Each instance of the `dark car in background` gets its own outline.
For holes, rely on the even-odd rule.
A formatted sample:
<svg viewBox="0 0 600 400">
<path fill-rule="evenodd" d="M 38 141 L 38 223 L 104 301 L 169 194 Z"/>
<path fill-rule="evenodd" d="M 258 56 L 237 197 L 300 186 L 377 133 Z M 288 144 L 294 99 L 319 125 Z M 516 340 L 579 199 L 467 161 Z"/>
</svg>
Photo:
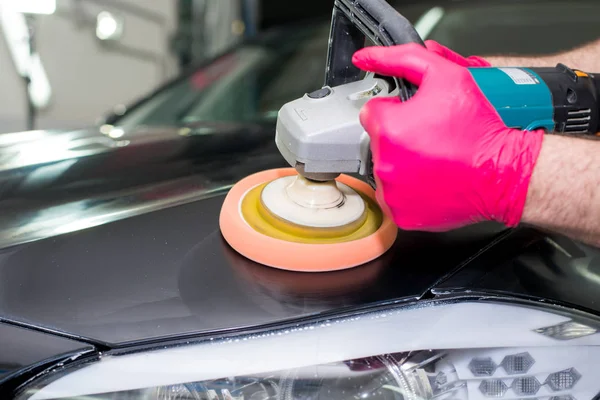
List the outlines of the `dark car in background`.
<svg viewBox="0 0 600 400">
<path fill-rule="evenodd" d="M 400 232 L 392 250 L 371 263 L 345 271 L 313 274 L 282 271 L 255 264 L 236 253 L 224 242 L 218 227 L 219 209 L 229 188 L 242 177 L 265 169 L 288 167 L 273 143 L 277 110 L 285 103 L 323 85 L 330 20 L 323 19 L 274 29 L 189 71 L 125 109 L 116 110 L 98 126 L 78 131 L 37 131 L 0 134 L 0 398 L 92 400 L 307 399 L 519 399 L 592 400 L 600 396 L 600 251 L 564 237 L 526 227 L 509 230 L 495 224 L 481 224 L 445 233 Z M 541 54 L 564 50 L 600 37 L 598 0 L 542 1 L 445 1 L 395 2 L 426 39 L 434 39 L 464 54 Z"/>
</svg>

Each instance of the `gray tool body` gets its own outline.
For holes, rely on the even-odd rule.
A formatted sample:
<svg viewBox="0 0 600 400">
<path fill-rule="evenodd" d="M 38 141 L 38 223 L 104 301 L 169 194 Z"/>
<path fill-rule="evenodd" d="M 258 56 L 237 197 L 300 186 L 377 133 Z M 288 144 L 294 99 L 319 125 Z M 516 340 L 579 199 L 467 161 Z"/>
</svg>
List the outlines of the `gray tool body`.
<svg viewBox="0 0 600 400">
<path fill-rule="evenodd" d="M 276 144 L 284 159 L 307 179 L 318 181 L 332 180 L 342 173 L 359 174 L 366 177 L 371 186 L 375 187 L 368 134 L 364 131 L 359 119 L 360 110 L 367 101 L 375 97 L 396 96 L 402 101 L 408 100 L 416 92 L 416 87 L 402 79 L 365 74 L 350 62 L 354 53 L 366 45 L 367 40 L 376 45 L 387 46 L 409 43 L 425 45 L 412 25 L 384 0 L 335 0 L 330 33 L 324 87 L 284 105 L 279 111 L 276 129 Z"/>
<path fill-rule="evenodd" d="M 326 180 L 333 179 L 341 173 L 358 173 L 362 175 L 368 175 L 370 156 L 369 137 L 360 124 L 359 113 L 363 105 L 371 98 L 396 94 L 385 80 L 373 77 L 341 85 L 333 88 L 326 86 L 284 105 L 279 112 L 276 130 L 276 145 L 287 162 L 307 178 L 315 180 Z"/>
</svg>

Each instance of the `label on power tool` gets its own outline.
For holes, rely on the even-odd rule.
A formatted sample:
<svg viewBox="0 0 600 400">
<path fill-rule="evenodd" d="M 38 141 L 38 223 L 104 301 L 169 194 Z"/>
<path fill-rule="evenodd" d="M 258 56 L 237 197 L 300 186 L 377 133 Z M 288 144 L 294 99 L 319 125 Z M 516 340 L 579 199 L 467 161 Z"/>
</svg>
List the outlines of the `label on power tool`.
<svg viewBox="0 0 600 400">
<path fill-rule="evenodd" d="M 527 71 L 520 68 L 497 68 L 507 74 L 511 78 L 515 84 L 520 85 L 525 85 L 540 84 L 539 80 L 533 75 Z"/>
</svg>

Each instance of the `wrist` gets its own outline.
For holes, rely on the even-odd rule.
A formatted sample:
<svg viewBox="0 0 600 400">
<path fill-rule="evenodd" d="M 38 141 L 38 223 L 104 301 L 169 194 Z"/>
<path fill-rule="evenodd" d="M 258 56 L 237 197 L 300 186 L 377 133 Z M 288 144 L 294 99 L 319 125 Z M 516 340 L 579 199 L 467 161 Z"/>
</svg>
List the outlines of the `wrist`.
<svg viewBox="0 0 600 400">
<path fill-rule="evenodd" d="M 537 57 L 508 56 L 490 56 L 485 59 L 494 67 L 552 67 L 556 65 L 556 63 L 552 57 L 541 56 Z"/>
<path fill-rule="evenodd" d="M 563 135 L 546 135 L 539 158 L 532 176 L 522 221 L 539 229 L 554 231 L 595 246 L 600 246 L 600 230 L 598 222 L 600 218 L 600 192 L 598 184 L 598 178 L 600 171 L 599 154 L 598 150 L 600 145 L 596 140 L 590 139 L 570 137 Z"/>
<path fill-rule="evenodd" d="M 491 190 L 494 194 L 490 208 L 492 212 L 489 219 L 499 222 L 509 227 L 516 227 L 522 220 L 535 166 L 540 155 L 545 135 L 544 129 L 529 131 L 514 129 L 508 129 L 504 134 L 503 142 L 496 150 L 498 154 L 496 159 L 497 173 L 493 182 L 489 182 Z"/>
</svg>

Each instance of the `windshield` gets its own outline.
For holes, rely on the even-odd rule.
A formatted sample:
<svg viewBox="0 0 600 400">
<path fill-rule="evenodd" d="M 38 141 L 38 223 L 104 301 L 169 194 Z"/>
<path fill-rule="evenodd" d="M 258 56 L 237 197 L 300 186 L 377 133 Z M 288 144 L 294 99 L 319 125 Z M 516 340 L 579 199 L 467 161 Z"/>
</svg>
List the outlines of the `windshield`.
<svg viewBox="0 0 600 400">
<path fill-rule="evenodd" d="M 269 39 L 257 44 L 246 45 L 220 57 L 153 96 L 148 100 L 122 117 L 117 123 L 130 128 L 137 125 L 174 125 L 178 126 L 203 121 L 262 121 L 276 118 L 277 111 L 284 103 L 301 95 L 312 88 L 319 88 L 323 85 L 329 28 L 328 22 L 298 30 L 281 38 Z"/>
<path fill-rule="evenodd" d="M 301 28 L 295 28 L 283 33 L 270 36 L 255 44 L 248 44 L 220 57 L 161 90 L 120 117 L 115 123 L 125 127 L 146 126 L 179 126 L 202 121 L 275 121 L 279 108 L 284 104 L 322 86 L 324 79 L 330 21 L 326 20 Z M 433 39 L 464 55 L 519 54 L 528 55 L 550 53 L 572 48 L 600 37 L 600 25 L 596 22 L 600 11 L 600 3 L 596 0 L 572 0 L 567 1 L 531 1 L 513 2 L 499 1 L 423 2 L 418 5 L 397 5 L 397 9 L 414 24 L 423 39 Z"/>
</svg>

